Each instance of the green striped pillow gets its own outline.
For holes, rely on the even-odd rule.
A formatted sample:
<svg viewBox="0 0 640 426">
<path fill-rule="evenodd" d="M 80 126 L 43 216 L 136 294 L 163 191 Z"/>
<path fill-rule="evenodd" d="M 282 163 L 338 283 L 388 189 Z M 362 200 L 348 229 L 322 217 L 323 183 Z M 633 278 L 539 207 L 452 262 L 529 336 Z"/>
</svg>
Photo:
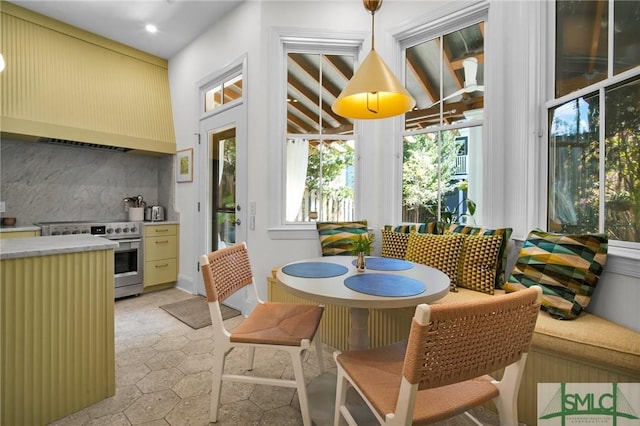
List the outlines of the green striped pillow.
<svg viewBox="0 0 640 426">
<path fill-rule="evenodd" d="M 360 235 L 368 233 L 367 220 L 348 222 L 316 222 L 316 226 L 318 231 L 322 252 L 322 256 L 347 255 L 351 255 L 352 243 L 357 240 Z"/>
</svg>

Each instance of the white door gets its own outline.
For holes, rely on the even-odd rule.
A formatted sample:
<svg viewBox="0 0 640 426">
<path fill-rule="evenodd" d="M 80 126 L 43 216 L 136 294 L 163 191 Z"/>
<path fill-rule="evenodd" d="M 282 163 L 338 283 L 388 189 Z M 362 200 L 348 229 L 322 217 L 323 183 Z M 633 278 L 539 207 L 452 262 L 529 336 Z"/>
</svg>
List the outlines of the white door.
<svg viewBox="0 0 640 426">
<path fill-rule="evenodd" d="M 206 253 L 242 241 L 246 241 L 247 162 L 246 157 L 247 147 L 244 105 L 241 103 L 201 120 L 200 125 L 199 164 L 200 178 L 198 219 L 200 232 L 200 253 Z M 243 312 L 246 304 L 246 291 L 240 291 L 223 302 L 227 305 Z M 200 276 L 198 287 L 199 294 L 205 294 L 204 285 Z"/>
</svg>

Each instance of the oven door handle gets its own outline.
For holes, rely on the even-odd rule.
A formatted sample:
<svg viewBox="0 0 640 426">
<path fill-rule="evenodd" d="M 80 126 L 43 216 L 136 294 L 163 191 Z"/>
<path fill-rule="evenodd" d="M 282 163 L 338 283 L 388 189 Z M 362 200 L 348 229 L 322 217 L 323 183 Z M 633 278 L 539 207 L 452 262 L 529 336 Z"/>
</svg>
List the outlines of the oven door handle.
<svg viewBox="0 0 640 426">
<path fill-rule="evenodd" d="M 111 240 L 118 243 L 140 243 L 141 241 L 141 239 L 139 238 L 135 239 L 129 239 Z"/>
</svg>

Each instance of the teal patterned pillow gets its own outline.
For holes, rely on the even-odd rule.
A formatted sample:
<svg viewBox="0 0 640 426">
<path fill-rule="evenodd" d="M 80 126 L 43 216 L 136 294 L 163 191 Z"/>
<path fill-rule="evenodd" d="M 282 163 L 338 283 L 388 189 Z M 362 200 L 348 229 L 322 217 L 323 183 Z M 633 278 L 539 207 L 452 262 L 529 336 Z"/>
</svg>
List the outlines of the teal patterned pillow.
<svg viewBox="0 0 640 426">
<path fill-rule="evenodd" d="M 541 306 L 557 319 L 575 319 L 587 306 L 606 263 L 608 247 L 608 239 L 606 234 L 587 234 L 571 235 L 551 233 L 536 229 L 530 232 L 520 252 L 515 266 L 505 286 L 505 291 L 511 292 L 539 284 L 543 289 Z"/>
<path fill-rule="evenodd" d="M 351 248 L 352 244 L 360 235 L 368 233 L 367 220 L 351 222 L 317 222 L 316 225 L 319 235 L 322 252 L 322 256 L 347 255 L 351 255 Z"/>
<path fill-rule="evenodd" d="M 436 234 L 440 235 L 444 233 L 445 225 L 443 222 L 427 222 L 425 223 L 418 223 L 398 225 L 398 226 L 385 225 L 383 229 L 389 231 L 393 231 L 397 233 L 404 233 L 408 234 L 412 232 L 416 232 L 422 234 Z"/>
</svg>

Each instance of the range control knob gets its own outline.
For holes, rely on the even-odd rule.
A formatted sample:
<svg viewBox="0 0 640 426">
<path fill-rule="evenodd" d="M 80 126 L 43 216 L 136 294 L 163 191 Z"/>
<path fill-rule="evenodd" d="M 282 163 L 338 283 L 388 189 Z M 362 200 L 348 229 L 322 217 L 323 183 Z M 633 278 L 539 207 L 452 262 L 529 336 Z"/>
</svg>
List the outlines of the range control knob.
<svg viewBox="0 0 640 426">
<path fill-rule="evenodd" d="M 123 227 L 123 232 L 126 233 L 130 232 L 129 231 L 129 228 L 125 227 L 124 229 Z"/>
<path fill-rule="evenodd" d="M 134 233 L 138 232 L 137 231 L 137 228 L 134 226 L 131 227 L 131 232 Z"/>
<path fill-rule="evenodd" d="M 116 228 L 115 231 L 116 235 L 117 234 L 121 232 L 121 228 Z"/>
<path fill-rule="evenodd" d="M 109 228 L 105 231 L 109 234 L 112 234 L 114 232 L 113 229 L 114 228 Z"/>
</svg>

